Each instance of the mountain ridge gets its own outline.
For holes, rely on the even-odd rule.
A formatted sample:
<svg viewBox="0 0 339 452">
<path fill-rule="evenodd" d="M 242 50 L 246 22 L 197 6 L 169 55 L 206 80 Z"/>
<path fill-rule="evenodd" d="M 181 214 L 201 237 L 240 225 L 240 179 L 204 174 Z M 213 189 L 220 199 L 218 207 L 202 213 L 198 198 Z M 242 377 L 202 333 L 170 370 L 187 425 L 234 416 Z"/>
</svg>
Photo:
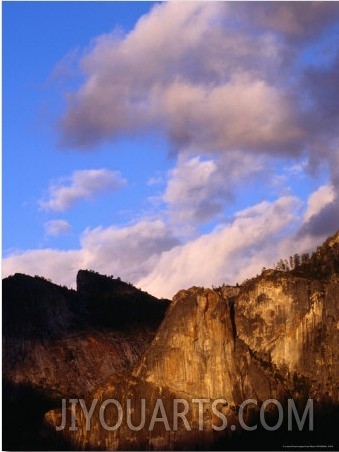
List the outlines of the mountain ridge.
<svg viewBox="0 0 339 452">
<path fill-rule="evenodd" d="M 103 276 L 91 271 L 80 271 L 79 291 L 61 287 L 42 277 L 17 274 L 4 279 L 2 284 L 3 296 L 2 312 L 3 316 L 3 376 L 4 444 L 7 449 L 25 450 L 28 444 L 32 450 L 71 447 L 43 426 L 43 415 L 47 410 L 60 405 L 61 398 L 84 397 L 109 376 L 117 379 L 135 365 L 147 345 L 152 339 L 167 309 L 168 300 L 159 300 L 122 281 Z M 140 307 L 127 321 L 121 324 L 121 316 L 106 319 L 105 315 L 118 313 L 116 304 L 125 303 L 130 307 Z M 15 433 L 16 414 L 24 406 L 34 423 L 30 428 L 25 427 L 26 419 L 22 421 L 22 434 L 20 439 Z M 92 303 L 92 292 L 88 289 L 86 281 L 102 294 L 97 299 L 97 305 L 106 304 L 106 312 L 100 316 L 100 309 Z M 113 288 L 119 295 L 116 299 L 107 296 L 107 288 Z M 145 315 L 150 309 L 150 305 L 155 307 L 151 321 L 147 321 Z M 45 441 L 46 436 L 52 438 L 50 443 Z M 114 309 L 107 308 L 111 300 Z"/>
<path fill-rule="evenodd" d="M 137 403 L 143 397 L 153 403 L 160 397 L 165 397 L 167 406 L 175 397 L 226 397 L 229 403 L 222 411 L 235 425 L 239 425 L 237 409 L 244 399 L 253 397 L 261 401 L 274 397 L 285 406 L 287 398 L 292 397 L 301 410 L 308 398 L 313 398 L 319 426 L 330 426 L 338 417 L 339 386 L 339 230 L 311 255 L 298 260 L 295 268 L 263 270 L 262 274 L 236 286 L 223 286 L 208 289 L 196 287 L 180 291 L 171 302 L 158 300 L 119 280 L 86 271 L 78 271 L 78 292 L 74 293 L 70 321 L 82 317 L 85 324 L 104 331 L 103 337 L 98 330 L 92 344 L 96 348 L 92 358 L 101 353 L 107 364 L 105 378 L 95 378 L 95 372 L 88 363 L 90 384 L 85 391 L 75 393 L 78 399 L 83 396 L 88 403 L 95 398 L 101 401 L 114 398 L 124 401 L 131 396 Z M 85 431 L 86 420 L 81 412 L 77 412 L 78 432 L 66 430 L 59 432 L 59 437 L 72 447 L 78 449 L 176 449 L 197 447 L 201 448 L 222 447 L 232 444 L 232 448 L 244 447 L 242 440 L 229 429 L 217 435 L 211 429 L 209 415 L 206 411 L 206 431 L 188 433 L 182 429 L 174 435 L 157 427 L 156 439 L 145 432 L 131 433 L 124 424 L 118 432 L 107 432 L 96 422 L 93 431 Z M 53 407 L 45 416 L 45 425 L 53 431 L 60 420 L 60 409 Z M 117 344 L 118 335 L 124 352 L 115 356 L 110 347 Z M 143 310 L 126 320 L 126 315 L 138 306 L 138 296 Z M 67 358 L 72 364 L 78 352 L 70 343 L 67 348 L 72 352 Z M 117 307 L 125 303 L 125 309 L 119 317 Z M 319 431 L 314 440 L 323 439 L 323 430 Z M 112 362 L 122 364 L 118 370 L 112 368 Z M 86 352 L 91 348 L 90 341 L 86 338 Z M 151 307 L 155 308 L 153 318 L 148 314 Z M 196 414 L 191 403 L 193 420 Z M 101 314 L 98 307 L 106 306 Z M 65 372 L 67 376 L 67 365 L 64 360 Z M 93 417 L 100 414 L 95 409 Z M 275 435 L 281 441 L 284 436 Z M 136 300 L 130 299 L 134 292 Z"/>
</svg>

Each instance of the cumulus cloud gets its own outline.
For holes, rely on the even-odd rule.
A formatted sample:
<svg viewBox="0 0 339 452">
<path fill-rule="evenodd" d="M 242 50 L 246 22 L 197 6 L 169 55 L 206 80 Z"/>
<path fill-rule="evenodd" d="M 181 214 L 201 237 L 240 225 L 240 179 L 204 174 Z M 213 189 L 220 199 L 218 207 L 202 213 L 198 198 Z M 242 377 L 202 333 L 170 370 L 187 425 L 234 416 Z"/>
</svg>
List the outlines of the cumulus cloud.
<svg viewBox="0 0 339 452">
<path fill-rule="evenodd" d="M 313 251 L 331 233 L 337 231 L 339 222 L 336 215 L 336 223 L 322 223 L 328 227 L 332 225 L 332 230 L 317 230 L 317 241 L 313 231 L 305 229 L 308 224 L 308 217 L 314 219 L 321 210 L 332 206 L 332 196 L 331 187 L 323 187 L 310 196 L 308 200 L 306 213 L 303 220 L 301 214 L 303 207 L 301 200 L 292 196 L 284 196 L 273 202 L 265 201 L 238 212 L 232 221 L 223 226 L 219 225 L 214 231 L 175 247 L 168 251 L 162 253 L 158 263 L 149 274 L 138 282 L 140 286 L 159 296 L 173 296 L 178 290 L 195 285 L 211 287 L 225 283 L 234 284 L 259 273 L 263 267 L 273 267 L 280 258 L 286 258 L 296 252 L 300 253 Z"/>
<path fill-rule="evenodd" d="M 326 146 L 325 144 L 318 148 L 319 155 L 317 157 L 321 162 L 321 156 L 323 152 L 329 152 L 328 160 L 329 164 L 330 181 L 326 186 L 322 186 L 309 198 L 308 207 L 306 214 L 305 222 L 300 230 L 299 235 L 300 238 L 309 235 L 317 238 L 332 234 L 338 229 L 339 225 L 339 143 L 336 139 L 331 145 Z M 327 148 L 324 150 L 324 146 Z"/>
<path fill-rule="evenodd" d="M 335 198 L 335 193 L 333 185 L 323 185 L 316 190 L 308 199 L 307 205 L 307 209 L 304 215 L 304 220 L 307 222 L 314 216 L 320 213 L 324 206 L 329 204 L 333 202 Z"/>
<path fill-rule="evenodd" d="M 75 287 L 75 276 L 79 268 L 79 264 L 81 261 L 81 252 L 78 250 L 71 250 L 65 251 L 56 249 L 47 248 L 43 249 L 38 249 L 28 250 L 21 252 L 14 252 L 2 260 L 2 276 L 3 278 L 16 273 L 22 273 L 33 276 L 42 276 L 51 279 L 54 283 L 71 287 Z"/>
<path fill-rule="evenodd" d="M 271 267 L 282 257 L 287 257 L 296 252 L 311 251 L 326 238 L 326 231 L 318 231 L 316 241 L 313 231 L 304 229 L 324 208 L 333 206 L 331 188 L 324 186 L 311 195 L 306 206 L 295 196 L 283 196 L 272 202 L 264 201 L 237 212 L 231 221 L 217 226 L 210 232 L 180 243 L 173 230 L 161 220 L 151 221 L 143 220 L 130 226 L 89 229 L 83 232 L 79 249 L 63 251 L 53 249 L 35 250 L 13 253 L 3 260 L 3 277 L 19 272 L 51 278 L 54 282 L 74 287 L 76 274 L 79 268 L 93 269 L 102 273 L 118 276 L 159 297 L 171 297 L 180 289 L 194 285 L 205 286 L 219 285 L 225 283 L 235 284 L 260 272 L 263 266 Z M 302 210 L 306 211 L 303 218 Z"/>
<path fill-rule="evenodd" d="M 216 162 L 212 160 L 202 160 L 198 157 L 194 157 L 184 162 L 171 171 L 169 181 L 163 199 L 176 213 L 176 220 L 180 223 L 186 220 L 194 223 L 196 219 L 202 221 L 210 218 L 223 207 L 218 196 L 218 192 L 222 190 L 218 175 L 218 170 Z"/>
<path fill-rule="evenodd" d="M 249 154 L 243 154 L 240 165 L 237 153 L 229 153 L 227 158 L 202 158 L 201 156 L 189 157 L 184 156 L 179 159 L 176 167 L 170 171 L 167 186 L 162 198 L 167 206 L 167 213 L 172 224 L 183 225 L 187 229 L 192 229 L 215 218 L 224 211 L 225 207 L 233 201 L 234 194 L 239 185 L 242 186 L 246 178 L 248 184 L 252 178 L 265 171 L 267 176 L 267 167 L 262 159 L 253 157 Z"/>
<path fill-rule="evenodd" d="M 192 134 L 199 131 L 202 121 L 211 121 L 204 124 L 208 134 L 216 134 L 209 127 L 212 121 L 220 117 L 227 126 L 228 118 L 227 113 L 234 105 L 238 105 L 235 122 L 239 123 L 238 113 L 245 113 L 244 124 L 249 117 L 253 118 L 254 107 L 262 102 L 269 103 L 279 94 L 262 80 L 252 80 L 243 68 L 241 62 L 237 64 L 240 80 L 232 68 L 233 58 L 243 52 L 242 62 L 252 52 L 270 55 L 275 52 L 265 50 L 268 45 L 271 50 L 272 43 L 258 42 L 258 47 L 239 34 L 223 32 L 218 15 L 227 16 L 228 10 L 225 4 L 174 3 L 156 5 L 150 14 L 143 17 L 132 32 L 124 37 L 118 37 L 115 33 L 98 38 L 94 47 L 82 61 L 87 80 L 79 91 L 68 96 L 68 110 L 61 124 L 65 143 L 81 146 L 89 146 L 102 140 L 122 133 L 139 132 L 155 125 L 168 133 L 173 142 L 180 144 L 190 142 Z M 273 125 L 284 115 L 284 98 L 280 109 L 274 111 Z M 245 101 L 250 101 L 252 113 L 246 114 Z M 271 120 L 262 107 L 266 120 Z M 180 43 L 172 37 L 180 35 Z M 222 100 L 213 105 L 221 94 Z M 236 102 L 238 94 L 242 97 Z M 241 124 L 236 128 L 241 129 Z"/>
<path fill-rule="evenodd" d="M 318 212 L 314 213 L 305 224 L 304 224 L 299 233 L 299 236 L 302 237 L 305 235 L 309 235 L 317 237 L 325 237 L 334 233 L 338 229 L 339 221 L 339 199 L 337 194 L 332 201 L 326 203 L 320 208 Z"/>
<path fill-rule="evenodd" d="M 71 232 L 72 228 L 68 221 L 60 219 L 55 219 L 57 220 L 52 220 L 45 222 L 44 226 L 45 230 L 45 233 L 46 237 L 57 237 L 61 235 L 68 234 Z"/>
<path fill-rule="evenodd" d="M 47 199 L 41 199 L 39 202 L 41 209 L 48 211 L 64 211 L 68 209 L 81 199 L 89 199 L 100 193 L 109 191 L 116 190 L 123 186 L 126 182 L 118 171 L 113 171 L 106 169 L 94 169 L 90 170 L 83 170 L 75 171 L 71 177 L 62 179 L 56 183 L 52 184 L 49 188 L 49 195 Z"/>
<path fill-rule="evenodd" d="M 299 158 L 309 162 L 305 171 L 316 171 L 320 164 L 327 163 L 331 170 L 331 182 L 336 192 L 339 192 L 338 174 L 333 170 L 334 157 L 339 151 L 333 144 L 337 140 L 339 91 L 338 87 L 339 45 L 333 26 L 338 32 L 339 6 L 336 2 L 167 2 L 156 5 L 139 20 L 132 31 L 127 34 L 115 31 L 97 38 L 80 62 L 85 80 L 77 91 L 68 93 L 66 111 L 59 124 L 63 145 L 89 149 L 100 142 L 125 135 L 140 134 L 154 130 L 166 137 L 173 152 L 178 154 L 178 166 L 169 176 L 169 182 L 163 199 L 176 219 L 206 221 L 211 216 L 220 213 L 234 191 L 221 184 L 219 165 L 226 171 L 229 159 L 236 153 L 236 165 L 240 174 L 249 155 L 254 159 L 269 158 L 288 158 L 290 167 Z M 199 155 L 200 162 L 195 161 L 197 175 L 205 171 L 206 185 L 198 187 L 197 176 L 190 174 L 185 182 L 183 174 Z M 327 222 L 330 214 L 325 210 L 311 229 L 316 233 L 323 214 Z M 190 195 L 195 190 L 197 197 L 195 206 L 189 207 Z M 181 201 L 176 193 L 182 189 Z M 240 183 L 233 178 L 234 187 Z M 211 167 L 217 162 L 218 170 Z M 335 200 L 333 210 L 339 205 Z"/>
<path fill-rule="evenodd" d="M 214 150 L 229 151 L 236 149 L 247 151 L 278 152 L 282 153 L 295 152 L 303 139 L 305 132 L 298 124 L 293 111 L 281 92 L 263 80 L 252 80 L 248 75 L 238 74 L 221 86 L 193 85 L 183 81 L 173 83 L 164 91 L 154 90 L 154 103 L 161 104 L 158 108 L 164 117 L 163 122 L 169 136 L 178 149 L 191 147 L 196 150 L 200 149 L 210 152 Z"/>
<path fill-rule="evenodd" d="M 57 283 L 74 287 L 76 273 L 80 268 L 96 270 L 104 274 L 113 274 L 121 277 L 127 281 L 136 282 L 147 274 L 156 264 L 161 253 L 175 246 L 179 243 L 167 226 L 161 221 L 151 221 L 143 220 L 135 224 L 120 228 L 116 227 L 88 229 L 83 232 L 79 249 L 64 251 L 53 249 L 31 250 L 13 253 L 3 260 L 3 276 L 5 277 L 16 272 L 20 272 L 32 275 L 40 275 L 51 279 Z"/>
<path fill-rule="evenodd" d="M 172 295 L 182 288 L 198 285 L 210 286 L 225 283 L 236 283 L 259 272 L 262 267 L 274 264 L 278 257 L 278 248 L 272 247 L 272 243 L 283 236 L 286 227 L 290 227 L 296 219 L 296 213 L 300 206 L 300 202 L 295 197 L 283 197 L 272 203 L 264 202 L 239 212 L 231 223 L 218 227 L 212 232 L 163 253 L 157 265 L 151 273 L 141 280 L 138 284 L 159 295 L 165 290 Z"/>
<path fill-rule="evenodd" d="M 297 66 L 305 47 L 339 17 L 339 5 L 318 2 L 251 4 L 237 4 L 221 2 L 167 2 L 153 7 L 150 13 L 142 17 L 129 34 L 121 35 L 115 32 L 99 37 L 81 62 L 86 80 L 79 90 L 68 95 L 67 111 L 61 123 L 64 144 L 82 147 L 90 147 L 103 140 L 129 133 L 141 133 L 155 126 L 170 139 L 177 152 L 191 147 L 202 152 L 229 151 L 234 149 L 282 155 L 297 155 L 314 141 L 314 131 L 320 129 L 306 107 L 305 100 L 317 79 L 320 68 L 314 67 L 311 75 L 300 69 L 291 72 L 291 67 Z M 323 116 L 328 107 L 321 97 L 313 96 L 312 113 L 320 103 Z M 321 125 L 322 132 L 329 132 L 334 123 L 332 119 Z M 329 79 L 335 72 L 335 65 L 327 68 Z M 326 51 L 332 53 L 336 47 L 333 42 Z M 302 44 L 296 49 L 295 40 Z"/>
<path fill-rule="evenodd" d="M 295 41 L 300 41 L 316 35 L 326 27 L 337 20 L 338 16 L 338 5 L 325 3 L 320 1 L 316 1 L 310 2 L 302 1 L 295 4 L 288 2 L 259 2 L 255 8 L 243 1 L 238 7 L 247 15 L 251 16 L 253 23 L 272 30 L 281 32 L 286 38 Z"/>
<path fill-rule="evenodd" d="M 82 256 L 82 261 L 81 265 L 87 268 L 93 268 L 104 273 L 109 271 L 134 282 L 149 272 L 152 267 L 156 264 L 158 256 L 164 251 L 170 249 L 178 243 L 168 226 L 163 222 L 159 220 L 154 221 L 142 220 L 137 223 L 128 227 L 120 228 L 114 226 L 107 228 L 97 228 L 85 231 L 81 238 Z"/>
</svg>

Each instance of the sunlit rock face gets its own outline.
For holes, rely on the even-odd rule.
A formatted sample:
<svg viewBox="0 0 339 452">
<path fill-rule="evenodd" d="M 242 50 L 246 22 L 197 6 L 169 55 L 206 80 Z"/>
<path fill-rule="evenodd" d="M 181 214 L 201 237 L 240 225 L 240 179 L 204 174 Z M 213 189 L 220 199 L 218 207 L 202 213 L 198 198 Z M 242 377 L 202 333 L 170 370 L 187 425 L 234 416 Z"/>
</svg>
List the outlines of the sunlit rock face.
<svg viewBox="0 0 339 452">
<path fill-rule="evenodd" d="M 274 368 L 283 379 L 292 381 L 291 385 L 297 386 L 300 378 L 304 379 L 309 395 L 316 400 L 339 402 L 339 233 L 331 237 L 308 259 L 304 265 L 289 272 L 266 271 L 261 276 L 242 285 L 237 300 L 235 312 L 235 320 L 237 327 L 237 334 L 264 366 Z"/>
<path fill-rule="evenodd" d="M 337 275 L 333 275 L 326 281 L 314 281 L 289 275 L 279 276 L 270 274 L 261 278 L 251 287 L 243 287 L 237 297 L 236 322 L 238 335 L 262 363 L 278 369 L 282 377 L 287 379 L 293 375 L 304 375 L 309 381 L 311 393 L 320 397 L 326 394 L 334 401 L 339 401 L 339 326 L 338 322 L 339 306 L 339 281 Z"/>
<path fill-rule="evenodd" d="M 178 449 L 198 445 L 206 447 L 211 446 L 220 435 L 212 428 L 213 424 L 218 425 L 218 419 L 213 413 L 211 405 L 215 399 L 224 399 L 219 409 L 233 424 L 237 423 L 236 411 L 242 401 L 249 398 L 264 400 L 273 393 L 281 395 L 283 391 L 281 384 L 274 381 L 252 360 L 248 348 L 235 335 L 232 302 L 237 289 L 229 288 L 231 300 L 225 299 L 221 291 L 199 288 L 178 292 L 174 299 L 161 326 L 139 365 L 131 376 L 127 376 L 123 383 L 113 381 L 98 389 L 86 402 L 89 407 L 98 398 L 97 406 L 92 419 L 93 427 L 87 431 L 85 416 L 80 408 L 76 412 L 78 431 L 71 431 L 70 411 L 68 415 L 68 424 L 63 434 L 81 449 L 92 449 L 100 447 L 107 449 L 129 449 L 133 448 Z M 140 410 L 141 399 L 145 399 L 147 406 L 145 429 L 134 433 L 128 426 L 125 418 L 118 430 L 109 432 L 100 423 L 99 405 L 110 399 L 118 400 L 125 409 L 127 398 Z M 188 431 L 182 424 L 177 431 L 173 431 L 173 410 L 174 398 L 187 400 L 188 408 L 187 418 L 192 431 Z M 168 432 L 164 425 L 156 425 L 150 434 L 148 428 L 152 421 L 152 416 L 158 399 L 162 399 L 170 428 Z M 60 411 L 52 411 L 45 417 L 49 424 L 59 425 L 61 421 Z M 203 409 L 203 431 L 199 431 L 199 406 L 193 399 L 206 399 Z M 108 407 L 106 415 L 112 426 L 117 422 L 117 414 L 115 409 Z M 232 431 L 226 429 L 222 435 L 231 435 Z"/>
<path fill-rule="evenodd" d="M 268 395 L 270 391 L 267 379 L 253 363 L 248 350 L 237 338 L 232 316 L 232 301 L 224 297 L 221 292 L 209 289 L 194 288 L 179 292 L 175 297 L 167 315 L 151 345 L 144 355 L 141 366 L 136 373 L 140 378 L 159 386 L 165 386 L 177 394 L 184 394 L 190 397 L 201 397 L 214 399 L 224 398 L 232 404 L 237 403 L 252 396 L 261 397 Z M 252 371 L 257 373 L 256 385 L 254 387 L 251 375 Z"/>
<path fill-rule="evenodd" d="M 94 399 L 99 399 L 92 418 L 92 428 L 86 429 L 86 418 L 80 408 L 76 408 L 78 431 L 71 431 L 66 427 L 61 433 L 80 449 L 158 449 L 163 450 L 209 448 L 222 441 L 234 440 L 234 433 L 228 426 L 235 425 L 240 430 L 238 415 L 239 404 L 252 398 L 258 401 L 257 409 L 266 399 L 275 398 L 285 407 L 289 397 L 294 399 L 298 407 L 303 409 L 307 400 L 313 397 L 317 411 L 338 405 L 339 371 L 339 256 L 337 235 L 318 250 L 312 262 L 306 261 L 303 266 L 287 272 L 269 270 L 237 287 L 224 286 L 217 289 L 192 288 L 178 293 L 174 298 L 156 335 L 146 350 L 140 362 L 123 382 L 111 381 L 97 389 L 86 402 L 89 407 Z M 108 431 L 100 425 L 99 407 L 108 399 L 118 400 L 125 411 L 127 399 L 131 400 L 134 418 L 139 422 L 142 399 L 147 403 L 144 428 L 136 432 L 131 430 L 124 418 L 119 429 Z M 173 402 L 175 398 L 188 401 L 187 418 L 191 427 L 190 431 L 181 426 L 173 433 Z M 211 402 L 220 398 L 226 401 L 219 409 L 227 417 L 228 425 L 223 432 L 216 432 L 211 425 L 219 425 L 211 409 Z M 150 433 L 149 428 L 158 398 L 162 400 L 170 428 L 159 422 Z M 52 425 L 60 424 L 61 412 L 54 409 L 46 415 L 46 422 Z M 193 399 L 209 399 L 203 406 L 203 431 L 198 426 L 199 410 Z M 105 412 L 111 426 L 117 421 L 117 412 L 111 405 Z M 258 413 L 246 413 L 248 422 Z"/>
</svg>

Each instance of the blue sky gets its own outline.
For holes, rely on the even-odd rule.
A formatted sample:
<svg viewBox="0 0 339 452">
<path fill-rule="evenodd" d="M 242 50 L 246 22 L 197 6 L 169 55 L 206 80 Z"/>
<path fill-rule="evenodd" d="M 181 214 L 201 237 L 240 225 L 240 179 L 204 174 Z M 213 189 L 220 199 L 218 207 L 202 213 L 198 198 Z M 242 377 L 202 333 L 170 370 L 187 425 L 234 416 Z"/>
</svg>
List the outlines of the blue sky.
<svg viewBox="0 0 339 452">
<path fill-rule="evenodd" d="M 19 272 L 43 275 L 58 283 L 74 286 L 77 269 L 88 268 L 121 277 L 156 295 L 170 297 L 178 290 L 193 285 L 213 285 L 240 281 L 296 251 L 312 250 L 339 227 L 338 201 L 339 171 L 338 131 L 339 127 L 339 5 L 335 2 L 168 2 L 43 2 L 3 2 L 3 276 Z"/>
</svg>

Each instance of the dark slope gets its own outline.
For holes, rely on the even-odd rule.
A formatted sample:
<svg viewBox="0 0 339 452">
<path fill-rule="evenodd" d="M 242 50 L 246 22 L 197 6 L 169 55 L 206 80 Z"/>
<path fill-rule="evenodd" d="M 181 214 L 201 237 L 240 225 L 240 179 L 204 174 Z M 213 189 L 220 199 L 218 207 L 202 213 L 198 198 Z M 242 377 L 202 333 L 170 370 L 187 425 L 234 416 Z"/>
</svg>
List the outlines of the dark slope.
<svg viewBox="0 0 339 452">
<path fill-rule="evenodd" d="M 34 449 L 69 449 L 69 445 L 42 424 L 44 413 L 52 408 L 61 406 L 61 398 L 82 398 L 108 377 L 118 380 L 123 379 L 125 374 L 130 372 L 154 336 L 168 305 L 168 300 L 159 300 L 118 279 L 112 279 L 90 271 L 79 271 L 77 278 L 77 291 L 61 287 L 43 278 L 17 274 L 3 280 L 3 405 L 4 448 L 21 450 Z"/>
<path fill-rule="evenodd" d="M 147 327 L 157 328 L 159 324 L 159 319 L 162 319 L 168 306 L 168 300 L 159 300 L 147 293 L 138 289 L 122 280 L 104 276 L 92 271 L 88 271 L 80 270 L 77 275 L 77 292 L 86 305 L 88 316 L 88 321 L 96 325 L 100 325 L 104 327 L 111 327 L 121 330 L 125 328 L 146 326 Z"/>
</svg>

